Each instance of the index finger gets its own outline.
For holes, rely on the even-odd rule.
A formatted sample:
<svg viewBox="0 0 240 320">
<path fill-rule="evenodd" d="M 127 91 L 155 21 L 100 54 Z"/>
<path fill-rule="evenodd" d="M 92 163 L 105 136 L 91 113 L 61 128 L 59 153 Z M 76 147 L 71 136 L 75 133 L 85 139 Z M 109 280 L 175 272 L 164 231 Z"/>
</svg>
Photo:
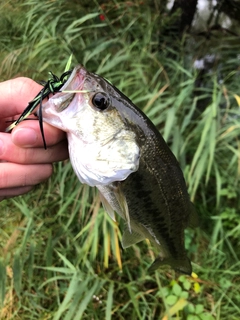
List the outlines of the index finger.
<svg viewBox="0 0 240 320">
<path fill-rule="evenodd" d="M 29 78 L 23 77 L 18 77 L 20 78 L 13 79 L 0 83 L 0 118 L 5 118 L 10 117 L 21 114 L 23 110 L 27 107 L 28 104 L 38 93 L 41 90 L 42 86 L 38 84 Z"/>
<path fill-rule="evenodd" d="M 42 135 L 40 131 L 39 122 L 35 120 L 30 120 L 28 121 L 23 121 L 14 128 L 12 132 L 12 141 L 17 145 L 23 147 L 43 147 L 43 140 Z M 66 139 L 66 133 L 46 123 L 43 123 L 43 129 L 46 142 L 47 146 L 51 146 L 56 144 L 65 139 Z"/>
</svg>

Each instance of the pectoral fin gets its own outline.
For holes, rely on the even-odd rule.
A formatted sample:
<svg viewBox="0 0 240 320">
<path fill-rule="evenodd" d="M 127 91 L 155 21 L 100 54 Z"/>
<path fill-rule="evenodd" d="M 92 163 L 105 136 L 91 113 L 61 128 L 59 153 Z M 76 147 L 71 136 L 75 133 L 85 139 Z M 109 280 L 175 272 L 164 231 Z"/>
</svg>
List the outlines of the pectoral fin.
<svg viewBox="0 0 240 320">
<path fill-rule="evenodd" d="M 131 229 L 130 218 L 129 213 L 128 206 L 125 195 L 123 193 L 121 189 L 120 185 L 120 183 L 116 189 L 114 189 L 114 193 L 117 200 L 120 208 L 121 210 L 122 216 L 125 220 L 128 226 L 128 229 L 130 233 L 132 232 Z"/>
<path fill-rule="evenodd" d="M 122 246 L 123 248 L 127 248 L 128 247 L 145 239 L 146 238 L 142 235 L 133 230 L 130 232 L 128 228 L 125 228 L 122 238 Z"/>
<path fill-rule="evenodd" d="M 109 215 L 112 219 L 114 221 L 116 221 L 115 216 L 115 215 L 114 211 L 112 207 L 103 195 L 99 192 L 100 196 L 100 199 L 102 203 L 104 209 Z"/>
<path fill-rule="evenodd" d="M 108 186 L 97 186 L 100 192 L 100 196 L 103 206 L 105 210 L 114 221 L 115 221 L 115 217 L 114 212 L 118 213 L 126 222 L 128 227 L 129 232 L 131 233 L 131 229 L 130 218 L 127 201 L 125 196 L 121 188 L 121 184 L 117 182 L 113 184 Z"/>
</svg>

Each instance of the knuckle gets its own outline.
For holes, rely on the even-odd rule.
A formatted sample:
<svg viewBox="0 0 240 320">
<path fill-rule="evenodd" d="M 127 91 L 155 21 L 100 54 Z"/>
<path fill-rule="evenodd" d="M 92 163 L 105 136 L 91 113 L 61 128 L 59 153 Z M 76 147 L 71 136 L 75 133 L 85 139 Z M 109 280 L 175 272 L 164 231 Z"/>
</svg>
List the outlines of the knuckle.
<svg viewBox="0 0 240 320">
<path fill-rule="evenodd" d="M 53 168 L 51 164 L 41 164 L 43 165 L 38 165 L 36 169 L 35 174 L 30 178 L 31 180 L 32 181 L 28 184 L 33 185 L 38 184 L 46 180 L 51 176 L 53 172 Z"/>
<path fill-rule="evenodd" d="M 3 167 L 0 171 L 0 189 L 3 189 L 9 187 L 9 172 L 4 168 Z"/>
</svg>

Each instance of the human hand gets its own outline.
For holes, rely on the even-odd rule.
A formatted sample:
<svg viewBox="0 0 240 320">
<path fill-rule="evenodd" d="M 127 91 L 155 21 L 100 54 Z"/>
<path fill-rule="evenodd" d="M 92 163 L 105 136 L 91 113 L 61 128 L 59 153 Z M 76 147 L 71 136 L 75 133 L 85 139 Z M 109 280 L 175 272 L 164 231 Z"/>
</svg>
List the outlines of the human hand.
<svg viewBox="0 0 240 320">
<path fill-rule="evenodd" d="M 47 146 L 47 151 L 43 147 L 43 143 L 38 121 L 34 120 L 28 120 L 22 122 L 14 128 L 11 134 L 4 132 L 12 120 L 16 120 L 29 103 L 37 94 L 41 90 L 41 86 L 29 78 L 22 77 L 0 83 L 0 201 L 4 199 L 29 192 L 33 187 L 51 176 L 52 172 L 52 162 L 64 160 L 68 158 L 68 152 L 66 136 L 64 132 L 45 123 L 43 124 L 45 137 Z"/>
</svg>

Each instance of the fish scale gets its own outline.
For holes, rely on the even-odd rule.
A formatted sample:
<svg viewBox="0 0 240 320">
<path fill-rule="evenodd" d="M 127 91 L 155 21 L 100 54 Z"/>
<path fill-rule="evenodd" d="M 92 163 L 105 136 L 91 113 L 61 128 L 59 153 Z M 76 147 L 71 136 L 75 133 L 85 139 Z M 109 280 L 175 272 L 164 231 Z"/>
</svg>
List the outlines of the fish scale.
<svg viewBox="0 0 240 320">
<path fill-rule="evenodd" d="M 141 168 L 141 162 L 140 164 L 140 168 L 138 172 L 131 175 L 126 182 L 127 186 L 125 191 L 124 186 L 123 189 L 126 194 L 130 194 L 130 188 L 134 185 L 133 180 L 135 180 L 136 188 L 139 184 L 139 179 L 143 179 L 145 175 L 144 184 L 141 186 L 147 190 L 153 190 L 152 193 L 148 193 L 149 202 L 151 203 L 151 206 L 145 205 L 144 200 L 133 193 L 133 197 L 136 199 L 141 199 L 140 203 L 137 201 L 133 201 L 133 206 L 131 196 L 127 197 L 127 201 L 129 206 L 129 210 L 133 219 L 138 221 L 144 226 L 150 225 L 154 232 L 160 243 L 167 243 L 161 249 L 161 251 L 165 250 L 170 252 L 174 257 L 178 251 L 178 255 L 184 255 L 184 253 L 182 245 L 182 241 L 178 242 L 183 239 L 183 232 L 181 232 L 180 237 L 178 231 L 182 231 L 181 223 L 182 223 L 181 219 L 171 219 L 171 217 L 167 214 L 171 212 L 164 198 L 160 197 L 160 193 L 157 192 L 157 188 L 153 187 L 154 182 L 156 183 L 155 179 L 151 179 L 150 174 L 142 171 Z M 172 238 L 173 230 L 174 232 L 174 238 Z M 122 183 L 125 185 L 125 182 Z"/>
</svg>

